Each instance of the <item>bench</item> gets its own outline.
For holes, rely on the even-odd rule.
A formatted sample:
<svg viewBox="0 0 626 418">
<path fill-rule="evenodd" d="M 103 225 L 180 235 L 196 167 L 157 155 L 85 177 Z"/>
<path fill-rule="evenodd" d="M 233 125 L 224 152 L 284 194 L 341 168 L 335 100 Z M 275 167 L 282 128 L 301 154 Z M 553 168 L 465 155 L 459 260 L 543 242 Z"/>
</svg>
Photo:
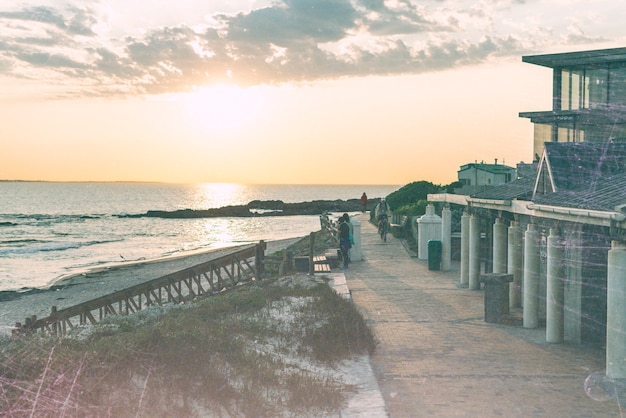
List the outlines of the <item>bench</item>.
<svg viewBox="0 0 626 418">
<path fill-rule="evenodd" d="M 314 264 L 314 272 L 317 273 L 329 273 L 331 270 L 329 264 Z"/>
<path fill-rule="evenodd" d="M 405 215 L 393 215 L 390 224 L 390 231 L 394 237 L 398 237 L 402 235 L 405 226 L 408 221 L 408 217 Z"/>
<path fill-rule="evenodd" d="M 330 249 L 325 252 L 325 256 L 327 261 L 331 268 L 338 268 L 339 266 L 339 249 Z"/>
<path fill-rule="evenodd" d="M 393 215 L 391 220 L 390 221 L 390 227 L 393 228 L 403 228 L 406 224 L 409 218 L 405 215 Z"/>
<path fill-rule="evenodd" d="M 313 259 L 314 268 L 314 272 L 319 273 L 331 272 L 331 269 L 330 265 L 327 260 L 326 256 L 314 256 Z"/>
</svg>

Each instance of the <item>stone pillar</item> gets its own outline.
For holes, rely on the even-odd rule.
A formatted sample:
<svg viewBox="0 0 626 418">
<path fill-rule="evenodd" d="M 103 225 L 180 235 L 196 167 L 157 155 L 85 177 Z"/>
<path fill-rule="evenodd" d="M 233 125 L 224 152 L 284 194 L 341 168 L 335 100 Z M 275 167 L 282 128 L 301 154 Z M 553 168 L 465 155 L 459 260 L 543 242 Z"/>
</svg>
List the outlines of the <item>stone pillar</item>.
<svg viewBox="0 0 626 418">
<path fill-rule="evenodd" d="M 606 376 L 612 379 L 626 379 L 626 309 L 624 306 L 624 300 L 626 300 L 626 242 L 613 241 L 611 250 L 608 253 L 607 298 L 607 330 L 606 353 Z"/>
<path fill-rule="evenodd" d="M 452 220 L 452 213 L 447 203 L 442 212 L 442 242 L 441 269 L 444 271 L 449 271 L 451 268 L 451 242 Z"/>
<path fill-rule="evenodd" d="M 461 250 L 460 273 L 460 287 L 469 287 L 469 240 L 470 220 L 471 216 L 465 211 L 464 211 L 461 218 Z"/>
<path fill-rule="evenodd" d="M 540 260 L 540 252 L 537 240 L 537 232 L 534 224 L 529 224 L 525 236 L 524 268 L 523 310 L 523 328 L 534 328 L 538 327 L 538 303 Z"/>
<path fill-rule="evenodd" d="M 523 252 L 522 245 L 522 234 L 516 222 L 512 221 L 508 229 L 508 257 L 507 273 L 508 273 L 513 275 L 513 280 L 509 285 L 509 304 L 510 308 L 521 307 L 522 271 L 522 256 Z"/>
<path fill-rule="evenodd" d="M 566 265 L 564 297 L 567 308 L 564 312 L 564 341 L 580 344 L 582 335 L 582 284 L 583 280 L 582 276 L 583 260 L 583 240 L 581 236 L 582 225 L 568 228 L 566 239 L 568 243 L 567 247 L 564 249 L 565 253 L 564 257 L 567 261 Z"/>
<path fill-rule="evenodd" d="M 493 226 L 493 272 L 498 274 L 507 273 L 507 227 L 500 218 L 497 218 Z"/>
<path fill-rule="evenodd" d="M 557 230 L 551 229 L 550 234 L 547 240 L 547 280 L 546 303 L 546 342 L 551 343 L 562 343 L 564 338 L 564 279 L 563 256 L 563 250 L 560 237 Z"/>
<path fill-rule="evenodd" d="M 361 241 L 362 243 L 361 234 L 361 221 L 354 217 L 350 217 L 350 222 L 353 228 L 353 235 L 354 243 L 350 251 L 350 261 L 362 261 L 362 254 Z"/>
<path fill-rule="evenodd" d="M 469 246 L 469 290 L 480 290 L 480 272 L 481 268 L 480 263 L 480 247 L 481 241 L 480 218 L 474 214 L 470 217 Z"/>
<path fill-rule="evenodd" d="M 435 214 L 435 210 L 433 204 L 428 204 L 426 208 L 426 214 L 422 216 L 417 220 L 418 226 L 418 257 L 420 260 L 424 260 L 428 259 L 428 241 L 433 240 L 441 241 L 442 223 L 442 218 Z"/>
</svg>

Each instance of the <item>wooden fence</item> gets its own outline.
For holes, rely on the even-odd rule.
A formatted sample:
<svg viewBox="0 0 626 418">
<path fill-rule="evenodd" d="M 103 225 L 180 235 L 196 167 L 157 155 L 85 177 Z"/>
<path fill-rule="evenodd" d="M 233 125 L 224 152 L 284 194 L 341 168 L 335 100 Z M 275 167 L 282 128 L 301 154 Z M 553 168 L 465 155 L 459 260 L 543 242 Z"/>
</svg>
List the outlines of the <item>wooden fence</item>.
<svg viewBox="0 0 626 418">
<path fill-rule="evenodd" d="M 170 274 L 70 307 L 58 310 L 53 306 L 49 317 L 38 319 L 34 316 L 26 319 L 24 325 L 17 323 L 14 333 L 29 332 L 39 332 L 56 336 L 64 336 L 76 326 L 96 323 L 111 315 L 127 315 L 154 305 L 162 305 L 166 303 L 188 301 L 200 296 L 208 296 L 230 289 L 241 283 L 262 279 L 266 245 L 261 240 L 260 242 L 207 262 Z"/>
</svg>

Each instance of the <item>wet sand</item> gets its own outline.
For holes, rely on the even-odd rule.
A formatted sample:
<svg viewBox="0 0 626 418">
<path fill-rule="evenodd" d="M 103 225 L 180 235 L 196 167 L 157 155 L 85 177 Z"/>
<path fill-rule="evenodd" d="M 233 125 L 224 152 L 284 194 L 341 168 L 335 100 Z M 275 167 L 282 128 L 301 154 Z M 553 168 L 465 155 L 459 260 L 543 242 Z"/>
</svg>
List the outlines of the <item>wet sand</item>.
<svg viewBox="0 0 626 418">
<path fill-rule="evenodd" d="M 50 314 L 52 306 L 62 309 L 184 269 L 209 261 L 231 252 L 238 247 L 230 247 L 184 256 L 125 263 L 95 268 L 75 275 L 67 276 L 54 283 L 49 289 L 34 289 L 23 292 L 2 292 L 0 303 L 0 334 L 9 335 L 16 322 L 24 322 L 25 318 L 35 315 L 40 319 Z M 301 238 L 283 240 L 267 242 L 266 254 L 270 254 L 288 247 Z"/>
</svg>

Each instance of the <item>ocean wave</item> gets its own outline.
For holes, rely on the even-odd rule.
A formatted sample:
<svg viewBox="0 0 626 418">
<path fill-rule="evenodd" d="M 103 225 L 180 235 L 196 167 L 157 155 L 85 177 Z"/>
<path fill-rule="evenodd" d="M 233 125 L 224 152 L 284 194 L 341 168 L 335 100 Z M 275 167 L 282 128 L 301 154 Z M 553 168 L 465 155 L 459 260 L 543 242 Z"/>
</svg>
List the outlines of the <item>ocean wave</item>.
<svg viewBox="0 0 626 418">
<path fill-rule="evenodd" d="M 26 254 L 30 254 L 40 252 L 46 252 L 63 251 L 112 242 L 117 242 L 114 240 L 106 240 L 102 241 L 98 240 L 81 242 L 65 241 L 54 241 L 32 240 L 18 240 L 13 242 L 9 241 L 5 241 L 0 244 L 11 244 L 11 248 L 0 248 L 0 256 L 4 256 Z M 18 243 L 20 245 L 13 246 Z"/>
<path fill-rule="evenodd" d="M 43 242 L 43 241 L 35 239 L 9 239 L 1 241 L 0 242 L 0 246 L 5 245 L 18 245 L 34 243 L 39 242 Z"/>
<path fill-rule="evenodd" d="M 91 220 L 95 220 L 103 218 L 106 215 L 96 214 L 19 214 L 14 214 L 6 215 L 6 214 L 2 216 L 6 218 L 8 217 L 16 219 L 21 223 L 29 223 L 48 224 L 72 222 Z M 0 222 L 0 226 L 18 226 L 19 224 L 13 221 L 8 221 L 4 222 Z"/>
</svg>

